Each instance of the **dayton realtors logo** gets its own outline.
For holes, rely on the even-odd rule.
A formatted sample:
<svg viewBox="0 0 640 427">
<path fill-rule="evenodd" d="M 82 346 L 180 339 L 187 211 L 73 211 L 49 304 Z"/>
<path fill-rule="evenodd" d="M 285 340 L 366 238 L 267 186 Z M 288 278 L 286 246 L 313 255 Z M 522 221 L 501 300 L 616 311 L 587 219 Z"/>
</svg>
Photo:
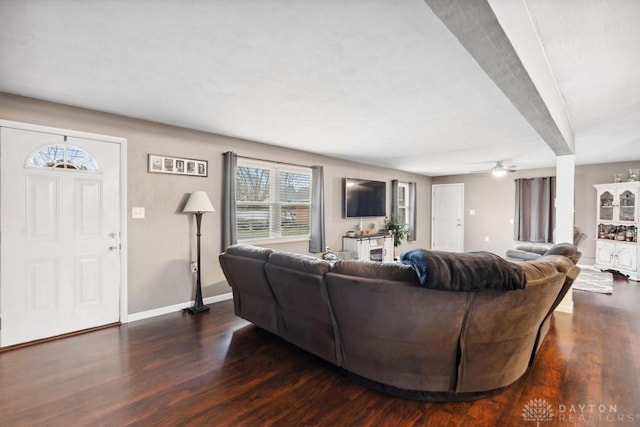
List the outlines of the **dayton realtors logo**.
<svg viewBox="0 0 640 427">
<path fill-rule="evenodd" d="M 617 405 L 613 404 L 575 403 L 577 404 L 560 404 L 555 408 L 544 399 L 533 399 L 523 406 L 522 417 L 524 421 L 535 422 L 537 427 L 540 427 L 541 422 L 553 421 L 556 416 L 556 424 L 568 423 L 572 425 L 581 424 L 604 423 L 609 424 L 634 423 L 640 420 L 640 414 L 632 412 L 619 411 Z"/>
<path fill-rule="evenodd" d="M 537 427 L 539 427 L 541 421 L 550 421 L 553 419 L 554 415 L 552 406 L 544 399 L 533 399 L 528 403 L 524 405 L 523 409 L 522 416 L 525 421 L 529 421 L 536 422 Z"/>
</svg>

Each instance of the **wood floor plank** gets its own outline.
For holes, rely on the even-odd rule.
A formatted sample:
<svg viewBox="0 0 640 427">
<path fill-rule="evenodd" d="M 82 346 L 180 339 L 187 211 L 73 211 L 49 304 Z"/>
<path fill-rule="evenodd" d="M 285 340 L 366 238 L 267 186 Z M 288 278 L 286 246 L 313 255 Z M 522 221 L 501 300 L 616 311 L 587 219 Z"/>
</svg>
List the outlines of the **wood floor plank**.
<svg viewBox="0 0 640 427">
<path fill-rule="evenodd" d="M 210 312 L 195 317 L 176 313 L 0 353 L 0 426 L 176 425 L 259 426 L 510 426 L 536 425 L 523 419 L 523 408 L 535 400 L 547 402 L 553 409 L 554 418 L 543 425 L 640 425 L 640 286 L 619 278 L 615 280 L 613 296 L 574 291 L 574 315 L 556 313 L 553 325 L 534 363 L 521 379 L 496 396 L 469 402 L 422 402 L 399 399 L 372 391 L 353 382 L 338 368 L 233 315 L 233 303 L 228 301 L 212 305 Z"/>
</svg>

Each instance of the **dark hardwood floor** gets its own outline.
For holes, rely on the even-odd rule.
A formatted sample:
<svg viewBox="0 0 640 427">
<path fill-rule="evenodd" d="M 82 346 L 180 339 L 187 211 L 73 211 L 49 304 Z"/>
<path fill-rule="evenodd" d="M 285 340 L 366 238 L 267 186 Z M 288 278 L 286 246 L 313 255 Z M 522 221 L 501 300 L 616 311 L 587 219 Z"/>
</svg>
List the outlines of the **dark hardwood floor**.
<svg viewBox="0 0 640 427">
<path fill-rule="evenodd" d="M 524 420 L 523 413 L 537 404 L 549 405 L 553 413 L 552 420 L 539 422 L 539 426 L 612 425 L 640 425 L 640 289 L 638 284 L 617 279 L 611 296 L 574 291 L 574 315 L 559 313 L 535 363 L 525 375 L 502 393 L 490 398 L 470 402 L 444 403 L 408 401 L 372 392 L 352 382 L 333 366 L 288 344 L 234 316 L 231 301 L 212 305 L 209 313 L 196 317 L 177 313 L 0 353 L 0 426 L 144 425 L 287 426 L 321 425 L 326 426 L 536 426 L 537 422 Z"/>
</svg>

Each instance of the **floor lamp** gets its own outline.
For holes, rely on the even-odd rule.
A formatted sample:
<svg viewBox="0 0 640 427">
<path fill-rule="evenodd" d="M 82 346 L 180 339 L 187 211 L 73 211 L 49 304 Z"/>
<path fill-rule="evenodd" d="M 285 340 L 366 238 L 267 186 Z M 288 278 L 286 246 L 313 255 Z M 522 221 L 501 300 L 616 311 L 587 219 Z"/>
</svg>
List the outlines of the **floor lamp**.
<svg viewBox="0 0 640 427">
<path fill-rule="evenodd" d="M 193 307 L 188 308 L 185 310 L 192 314 L 197 314 L 208 311 L 209 307 L 204 305 L 202 296 L 201 283 L 201 245 L 200 241 L 201 233 L 201 222 L 203 213 L 214 212 L 214 209 L 205 191 L 195 191 L 190 196 L 183 210 L 186 213 L 195 213 L 197 231 L 196 235 L 197 239 L 197 268 L 196 295 Z"/>
</svg>

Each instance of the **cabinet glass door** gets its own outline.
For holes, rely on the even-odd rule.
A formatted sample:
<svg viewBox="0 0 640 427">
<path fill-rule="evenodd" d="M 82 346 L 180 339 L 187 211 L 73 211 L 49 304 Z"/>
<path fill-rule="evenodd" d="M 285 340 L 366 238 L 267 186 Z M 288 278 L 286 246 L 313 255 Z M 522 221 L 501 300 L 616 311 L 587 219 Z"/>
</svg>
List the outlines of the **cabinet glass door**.
<svg viewBox="0 0 640 427">
<path fill-rule="evenodd" d="M 613 194 L 607 191 L 605 191 L 599 195 L 599 220 L 606 221 L 613 221 L 614 218 L 613 215 L 614 197 Z"/>
<path fill-rule="evenodd" d="M 619 198 L 618 203 L 619 209 L 618 214 L 619 216 L 618 221 L 635 221 L 635 213 L 636 197 L 634 193 L 628 190 L 627 190 L 619 194 Z"/>
</svg>

